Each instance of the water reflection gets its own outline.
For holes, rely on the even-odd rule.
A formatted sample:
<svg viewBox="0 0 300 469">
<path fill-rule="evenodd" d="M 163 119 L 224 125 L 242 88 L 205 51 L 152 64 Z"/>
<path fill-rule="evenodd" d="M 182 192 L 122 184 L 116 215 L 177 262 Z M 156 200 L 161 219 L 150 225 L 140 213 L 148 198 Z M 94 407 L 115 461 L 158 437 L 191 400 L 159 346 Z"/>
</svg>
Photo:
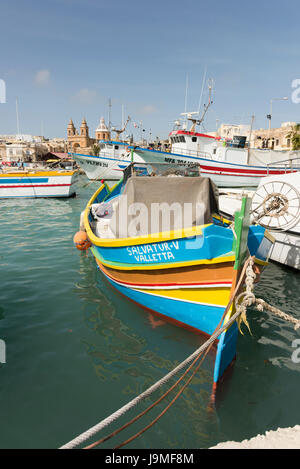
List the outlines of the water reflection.
<svg viewBox="0 0 300 469">
<path fill-rule="evenodd" d="M 189 332 L 159 320 L 159 327 L 153 328 L 153 323 L 158 326 L 157 319 L 142 310 L 122 297 L 108 284 L 97 269 L 92 257 L 80 256 L 80 267 L 81 277 L 76 290 L 84 305 L 83 317 L 86 327 L 93 332 L 89 341 L 83 339 L 86 350 L 92 361 L 96 376 L 109 386 L 117 386 L 120 394 L 125 397 L 125 402 L 128 402 L 159 380 L 197 348 L 203 339 Z M 174 447 L 182 447 L 191 445 L 191 431 L 195 447 L 199 446 L 198 440 L 211 441 L 211 431 L 207 428 L 212 428 L 215 435 L 217 422 L 214 414 L 207 412 L 212 382 L 213 357 L 209 357 L 185 391 L 161 423 L 143 437 L 148 446 L 157 439 L 157 432 L 161 432 L 161 443 Z M 142 406 L 146 406 L 155 401 L 170 386 L 178 379 L 179 375 L 169 384 L 149 398 Z M 171 398 L 159 405 L 157 411 L 153 412 L 153 417 L 165 407 Z M 169 429 L 170 423 L 177 418 L 177 427 Z M 133 447 L 140 447 L 141 442 L 136 442 Z M 123 400 L 116 403 L 116 410 Z M 175 390 L 170 396 L 175 397 Z"/>
</svg>

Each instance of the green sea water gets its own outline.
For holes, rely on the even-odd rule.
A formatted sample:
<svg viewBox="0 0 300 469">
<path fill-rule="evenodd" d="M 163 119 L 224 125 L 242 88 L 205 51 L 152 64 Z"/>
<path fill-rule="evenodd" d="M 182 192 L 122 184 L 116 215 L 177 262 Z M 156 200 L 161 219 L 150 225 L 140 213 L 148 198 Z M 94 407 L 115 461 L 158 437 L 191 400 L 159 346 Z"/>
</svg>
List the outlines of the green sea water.
<svg viewBox="0 0 300 469">
<path fill-rule="evenodd" d="M 122 297 L 111 288 L 98 270 L 91 254 L 81 253 L 74 248 L 72 239 L 79 226 L 79 215 L 98 186 L 82 177 L 77 197 L 69 200 L 33 199 L 0 200 L 0 338 L 6 343 L 6 363 L 0 365 L 0 448 L 57 448 L 113 413 L 157 381 L 192 353 L 204 341 L 198 335 L 159 320 Z M 291 324 L 265 313 L 249 310 L 248 317 L 252 334 L 245 330 L 238 340 L 238 355 L 232 372 L 222 387 L 215 410 L 209 407 L 213 368 L 213 355 L 208 356 L 192 383 L 166 414 L 148 431 L 128 445 L 127 449 L 169 449 L 206 448 L 227 440 L 240 441 L 279 427 L 293 426 L 300 423 L 299 387 L 300 383 L 300 364 L 292 361 L 293 341 L 300 338 L 300 332 L 295 332 Z M 257 295 L 300 319 L 300 274 L 271 263 L 263 274 L 260 284 L 256 288 Z M 132 427 L 104 444 L 103 448 L 112 448 L 142 428 L 161 412 L 174 394 Z M 100 434 L 100 438 L 127 421 L 159 397 L 165 387 Z"/>
</svg>

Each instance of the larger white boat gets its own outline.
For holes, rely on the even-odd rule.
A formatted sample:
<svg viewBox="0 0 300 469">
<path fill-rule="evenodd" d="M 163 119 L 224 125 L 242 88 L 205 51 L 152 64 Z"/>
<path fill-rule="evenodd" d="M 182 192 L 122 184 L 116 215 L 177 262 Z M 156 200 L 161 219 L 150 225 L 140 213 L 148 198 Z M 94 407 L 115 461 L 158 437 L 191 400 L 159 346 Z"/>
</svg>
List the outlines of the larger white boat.
<svg viewBox="0 0 300 469">
<path fill-rule="evenodd" d="M 242 148 L 224 145 L 219 138 L 196 132 L 192 129 L 189 131 L 180 129 L 172 131 L 169 135 L 171 146 L 171 152 L 165 152 L 143 148 L 134 147 L 134 154 L 146 162 L 163 162 L 177 164 L 184 164 L 188 165 L 199 163 L 201 168 L 201 174 L 211 178 L 216 183 L 218 187 L 257 187 L 262 177 L 271 176 L 278 176 L 292 171 L 293 169 L 289 167 L 289 162 L 282 165 L 278 165 L 279 161 L 285 159 L 292 160 L 295 156 L 295 152 L 286 152 L 269 150 Z M 300 169 L 299 164 L 296 169 Z"/>
</svg>

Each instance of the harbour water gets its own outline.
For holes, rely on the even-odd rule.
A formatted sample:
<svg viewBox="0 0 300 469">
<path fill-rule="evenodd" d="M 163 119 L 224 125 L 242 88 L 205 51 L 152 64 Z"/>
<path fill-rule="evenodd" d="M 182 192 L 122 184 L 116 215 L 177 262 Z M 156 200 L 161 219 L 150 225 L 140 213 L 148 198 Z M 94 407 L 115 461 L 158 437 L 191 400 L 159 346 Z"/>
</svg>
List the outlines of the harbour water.
<svg viewBox="0 0 300 469">
<path fill-rule="evenodd" d="M 78 230 L 80 214 L 99 183 L 89 183 L 85 177 L 81 177 L 78 197 L 69 200 L 31 199 L 1 201 L 0 221 L 1 231 L 0 262 L 0 338 L 6 342 L 6 364 L 0 364 L 0 448 L 57 448 L 117 410 L 158 380 L 193 352 L 203 342 L 202 338 L 188 331 L 162 321 L 129 302 L 110 288 L 97 269 L 92 255 L 78 252 L 73 245 L 73 235 Z M 190 386 L 158 423 L 129 445 L 127 449 L 150 448 L 161 449 L 207 448 L 225 440 L 240 441 L 266 431 L 299 424 L 300 416 L 298 393 L 300 382 L 300 363 L 292 362 L 293 341 L 300 338 L 300 331 L 295 332 L 292 325 L 268 314 L 249 309 L 248 317 L 252 335 L 245 328 L 238 340 L 238 355 L 231 376 L 227 379 L 215 409 L 209 411 L 209 404 L 212 381 L 213 357 L 209 355 Z M 256 295 L 300 319 L 299 273 L 271 263 L 265 271 L 256 290 Z M 143 419 L 103 446 L 109 449 L 129 437 L 150 422 L 167 405 L 165 401 Z M 106 434 L 129 420 L 137 412 L 130 412 L 100 435 Z M 162 393 L 157 393 L 136 409 L 141 412 Z"/>
</svg>

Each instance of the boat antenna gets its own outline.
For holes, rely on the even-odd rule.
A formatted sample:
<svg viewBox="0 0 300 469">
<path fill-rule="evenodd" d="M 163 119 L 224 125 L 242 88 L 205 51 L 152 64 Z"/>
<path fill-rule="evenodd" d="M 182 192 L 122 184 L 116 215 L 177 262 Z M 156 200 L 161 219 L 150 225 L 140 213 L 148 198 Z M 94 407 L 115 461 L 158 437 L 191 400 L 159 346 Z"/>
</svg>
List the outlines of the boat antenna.
<svg viewBox="0 0 300 469">
<path fill-rule="evenodd" d="M 186 81 L 185 98 L 185 105 L 184 112 L 186 116 L 185 123 L 186 124 L 182 124 L 185 126 L 186 129 L 187 125 L 187 105 L 188 89 L 189 80 L 188 73 L 187 73 L 186 77 Z"/>
<path fill-rule="evenodd" d="M 111 102 L 111 98 L 109 98 L 108 103 L 108 126 L 110 132 L 111 130 L 111 109 L 112 105 Z"/>
<path fill-rule="evenodd" d="M 202 100 L 204 88 L 205 83 L 206 79 L 207 69 L 207 64 L 205 67 L 203 79 L 202 83 L 202 87 L 200 96 L 198 109 L 198 113 L 200 113 L 201 106 L 202 104 Z"/>
<path fill-rule="evenodd" d="M 189 131 L 194 133 L 196 125 L 201 125 L 203 121 L 208 109 L 213 102 L 211 98 L 213 85 L 213 81 L 211 78 L 208 83 L 209 92 L 208 103 L 204 106 L 204 110 L 202 115 L 199 120 L 192 116 L 195 115 L 199 115 L 199 111 L 193 112 L 182 113 L 182 115 L 186 115 L 187 116 L 187 120 L 189 120 L 193 123 Z"/>
</svg>

